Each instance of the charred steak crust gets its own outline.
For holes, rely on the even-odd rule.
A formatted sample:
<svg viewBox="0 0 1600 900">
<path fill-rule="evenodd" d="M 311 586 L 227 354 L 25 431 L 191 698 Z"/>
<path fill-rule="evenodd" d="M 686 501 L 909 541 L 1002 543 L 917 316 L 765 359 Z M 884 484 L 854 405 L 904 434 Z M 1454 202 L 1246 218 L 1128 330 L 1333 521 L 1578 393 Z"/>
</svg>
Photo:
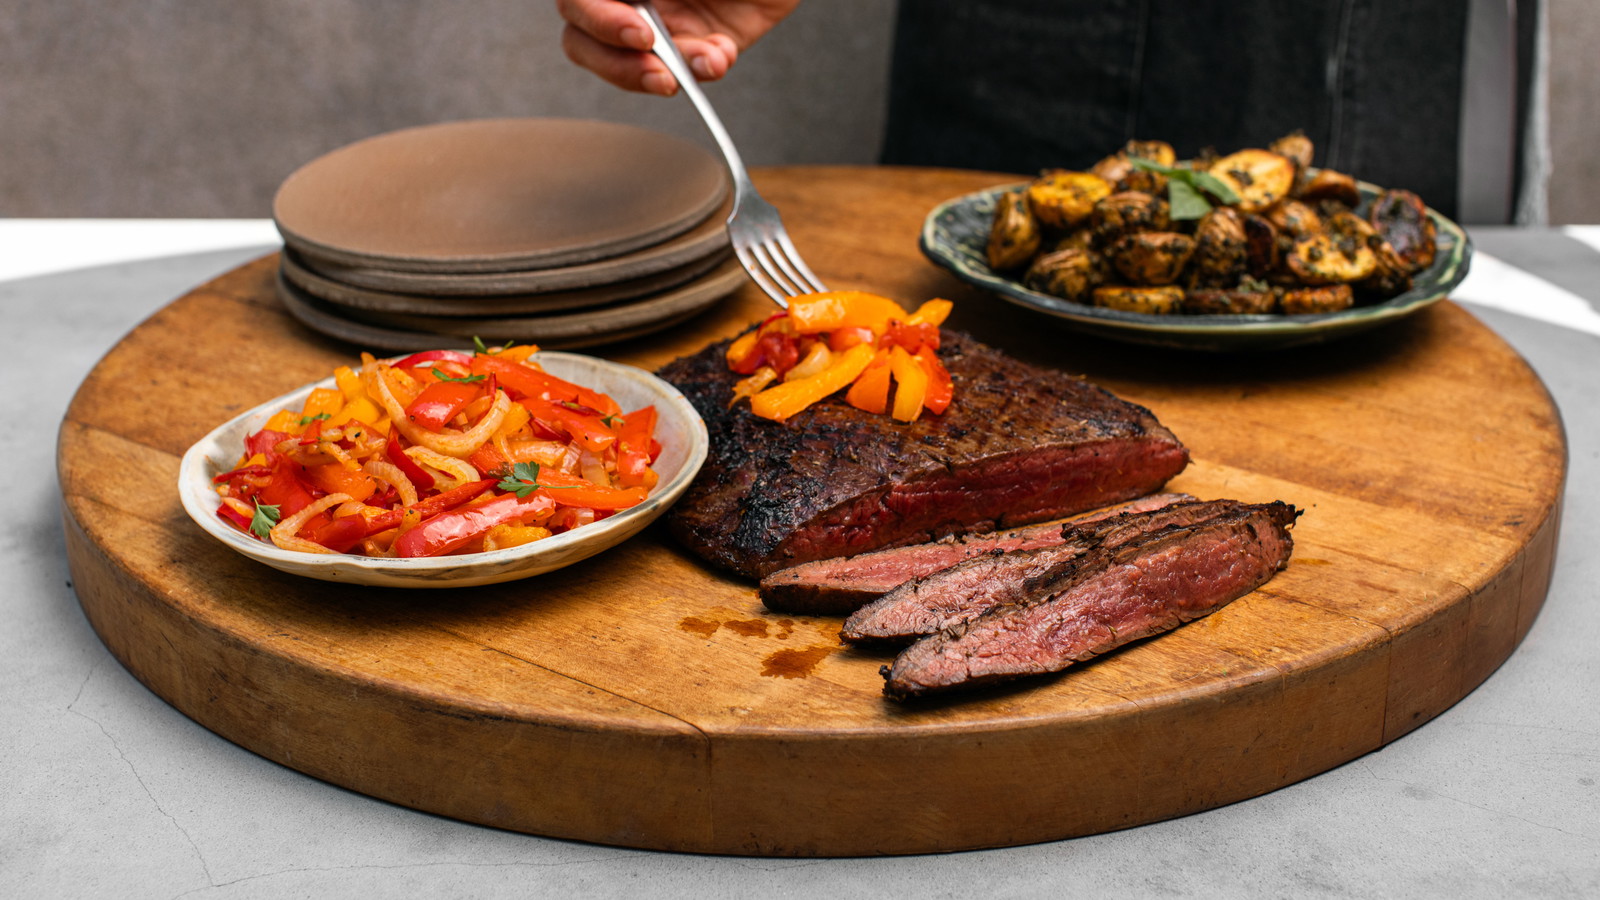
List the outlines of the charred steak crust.
<svg viewBox="0 0 1600 900">
<path fill-rule="evenodd" d="M 1082 557 L 1067 578 L 1051 578 L 1048 587 L 1017 602 L 1008 603 L 918 641 L 883 668 L 886 695 L 899 700 L 953 688 L 1055 672 L 1138 639 L 1171 630 L 1184 623 L 1209 614 L 1261 586 L 1287 565 L 1294 544 L 1289 530 L 1300 512 L 1288 504 L 1276 502 L 1250 506 L 1204 521 L 1145 534 L 1119 546 L 1098 545 Z"/>
<path fill-rule="evenodd" d="M 940 354 L 955 384 L 956 401 L 943 415 L 926 415 L 909 424 L 855 410 L 837 396 L 817 404 L 781 424 L 758 418 L 743 403 L 730 407 L 737 375 L 726 368 L 726 340 L 668 364 L 657 373 L 681 390 L 707 422 L 711 453 L 698 478 L 668 516 L 668 529 L 691 550 L 716 565 L 755 578 L 797 563 L 1052 519 L 1154 492 L 1188 465 L 1188 451 L 1149 411 L 1082 380 L 1016 360 L 960 334 L 945 331 Z"/>
</svg>

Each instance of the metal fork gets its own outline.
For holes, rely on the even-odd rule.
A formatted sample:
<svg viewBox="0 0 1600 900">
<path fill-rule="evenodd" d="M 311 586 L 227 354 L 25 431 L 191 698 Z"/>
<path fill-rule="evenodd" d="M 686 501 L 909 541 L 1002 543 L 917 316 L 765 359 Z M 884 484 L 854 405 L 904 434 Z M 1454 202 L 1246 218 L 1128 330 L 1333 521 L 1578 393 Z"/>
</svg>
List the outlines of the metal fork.
<svg viewBox="0 0 1600 900">
<path fill-rule="evenodd" d="M 826 290 L 825 285 L 810 271 L 791 242 L 778 211 L 757 192 L 735 146 L 709 101 L 699 87 L 686 61 L 668 35 L 667 30 L 650 0 L 637 0 L 635 4 L 653 33 L 651 52 L 663 61 L 704 121 L 724 156 L 734 183 L 733 207 L 726 224 L 731 243 L 739 260 L 751 278 L 781 307 L 787 309 L 789 297 Z"/>
</svg>

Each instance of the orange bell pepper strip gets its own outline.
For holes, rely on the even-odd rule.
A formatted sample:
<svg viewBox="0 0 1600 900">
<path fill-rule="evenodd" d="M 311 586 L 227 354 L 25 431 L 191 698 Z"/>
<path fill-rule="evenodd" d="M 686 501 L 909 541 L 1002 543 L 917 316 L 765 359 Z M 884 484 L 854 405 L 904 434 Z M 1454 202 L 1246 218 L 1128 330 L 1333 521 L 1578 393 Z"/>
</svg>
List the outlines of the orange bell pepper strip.
<svg viewBox="0 0 1600 900">
<path fill-rule="evenodd" d="M 897 385 L 891 415 L 898 420 L 911 423 L 917 419 L 923 407 L 929 380 L 928 376 L 916 359 L 899 346 L 890 347 L 890 367 Z"/>
<path fill-rule="evenodd" d="M 869 346 L 861 344 L 852 347 L 837 356 L 829 366 L 812 376 L 796 379 L 767 389 L 751 398 L 751 409 L 757 416 L 782 421 L 845 387 L 859 377 L 875 357 L 875 351 Z"/>
<path fill-rule="evenodd" d="M 789 318 L 796 333 L 809 334 L 845 328 L 866 327 L 880 334 L 891 320 L 905 320 L 907 313 L 902 306 L 889 298 L 860 291 L 828 291 L 796 297 L 789 302 Z"/>
<path fill-rule="evenodd" d="M 887 408 L 891 376 L 887 351 L 878 351 L 869 365 L 852 385 L 846 395 L 847 402 L 854 407 L 873 414 L 883 414 Z"/>
<path fill-rule="evenodd" d="M 931 347 L 924 345 L 914 356 L 928 377 L 928 385 L 923 404 L 933 414 L 942 414 L 948 407 L 953 397 L 953 382 L 947 369 L 937 357 Z"/>
<path fill-rule="evenodd" d="M 494 374 L 501 387 L 509 389 L 524 397 L 545 399 L 554 402 L 566 401 L 575 402 L 605 415 L 619 415 L 621 410 L 614 400 L 605 394 L 582 387 L 510 359 L 480 355 L 472 358 L 471 365 L 474 374 Z"/>
<path fill-rule="evenodd" d="M 338 462 L 309 466 L 305 471 L 309 482 L 326 494 L 341 493 L 349 495 L 353 500 L 364 502 L 376 492 L 377 486 L 375 479 L 358 469 L 353 470 Z"/>
<path fill-rule="evenodd" d="M 539 467 L 531 482 L 519 473 L 512 479 L 534 488 L 533 495 L 547 495 L 560 506 L 607 511 L 626 509 L 644 502 L 649 492 L 643 487 L 612 488 L 600 486 L 574 475 L 553 468 Z M 502 480 L 500 487 L 505 490 L 513 486 Z"/>
<path fill-rule="evenodd" d="M 906 319 L 907 324 L 914 325 L 928 324 L 936 327 L 941 326 L 952 310 L 953 304 L 948 300 L 936 298 L 928 300 L 924 303 Z"/>
<path fill-rule="evenodd" d="M 624 416 L 623 424 L 618 433 L 617 456 L 617 480 L 625 487 L 637 487 L 653 488 L 658 480 L 657 474 L 650 468 L 652 436 L 657 422 L 657 412 L 653 404 L 631 412 Z"/>
</svg>

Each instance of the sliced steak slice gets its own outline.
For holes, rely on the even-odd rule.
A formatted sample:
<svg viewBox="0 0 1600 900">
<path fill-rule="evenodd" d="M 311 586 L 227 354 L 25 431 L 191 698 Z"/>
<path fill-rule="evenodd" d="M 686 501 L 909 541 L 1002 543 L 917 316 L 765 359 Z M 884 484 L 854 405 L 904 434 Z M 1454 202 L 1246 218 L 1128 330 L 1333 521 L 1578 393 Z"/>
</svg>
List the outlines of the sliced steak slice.
<svg viewBox="0 0 1600 900">
<path fill-rule="evenodd" d="M 834 396 L 779 424 L 752 415 L 747 403 L 731 404 L 736 376 L 725 365 L 726 341 L 667 365 L 659 374 L 683 391 L 705 420 L 711 437 L 711 453 L 698 478 L 668 516 L 668 528 L 687 547 L 711 563 L 756 578 L 797 563 L 1045 521 L 1152 493 L 1188 465 L 1188 451 L 1149 411 L 1063 373 L 1023 363 L 954 332 L 942 332 L 940 356 L 952 375 L 956 400 L 946 412 L 907 423 L 857 410 Z"/>
<path fill-rule="evenodd" d="M 979 535 L 965 535 L 938 541 L 879 550 L 854 556 L 811 561 L 774 572 L 761 579 L 759 594 L 768 610 L 803 615 L 846 615 L 907 582 L 920 578 L 980 555 L 1057 545 L 1063 541 L 1063 523 L 1054 522 Z M 1098 521 L 1123 513 L 1147 511 L 1194 498 L 1187 494 L 1161 493 L 1097 510 L 1069 520 L 1074 525 Z"/>
<path fill-rule="evenodd" d="M 1096 547 L 1115 548 L 1162 529 L 1190 526 L 1239 511 L 1247 505 L 1235 500 L 1190 500 L 1143 512 L 1128 512 L 1089 522 L 1071 523 L 1058 529 L 1061 537 L 1055 544 L 1021 551 L 997 553 L 971 559 L 900 586 L 848 617 L 840 634 L 848 642 L 893 641 L 908 642 L 970 620 L 993 608 L 1025 601 L 1029 597 L 1051 592 L 1075 572 L 1078 560 Z"/>
<path fill-rule="evenodd" d="M 1098 546 L 1082 558 L 1071 577 L 1053 591 L 998 608 L 914 644 L 883 669 L 886 694 L 901 699 L 952 688 L 1057 671 L 1140 638 L 1163 632 L 1212 612 L 1261 586 L 1286 565 L 1294 544 L 1288 530 L 1299 512 L 1285 503 L 1271 503 L 1247 507 L 1202 523 L 1156 531 L 1117 547 Z"/>
</svg>

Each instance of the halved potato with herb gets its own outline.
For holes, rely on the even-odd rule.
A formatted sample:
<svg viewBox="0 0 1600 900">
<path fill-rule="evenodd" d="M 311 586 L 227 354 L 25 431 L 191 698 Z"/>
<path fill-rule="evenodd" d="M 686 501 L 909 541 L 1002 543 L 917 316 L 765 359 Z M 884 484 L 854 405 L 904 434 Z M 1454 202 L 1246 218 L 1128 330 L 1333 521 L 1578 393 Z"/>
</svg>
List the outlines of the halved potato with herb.
<svg viewBox="0 0 1600 900">
<path fill-rule="evenodd" d="M 1412 287 L 1412 279 L 1407 265 L 1389 243 L 1380 237 L 1375 237 L 1368 243 L 1374 254 L 1376 263 L 1373 273 L 1358 285 L 1362 290 L 1383 299 L 1388 299 L 1403 293 Z"/>
<path fill-rule="evenodd" d="M 1288 268 L 1299 281 L 1308 285 L 1326 285 L 1361 281 L 1372 275 L 1376 267 L 1376 258 L 1371 249 L 1363 243 L 1353 243 L 1330 232 L 1297 239 L 1285 260 Z"/>
<path fill-rule="evenodd" d="M 1183 289 L 1174 285 L 1154 286 L 1136 286 L 1116 285 L 1099 287 L 1093 290 L 1093 302 L 1095 306 L 1132 312 L 1160 315 L 1169 315 L 1180 311 L 1184 297 Z"/>
<path fill-rule="evenodd" d="M 1130 281 L 1142 285 L 1169 285 L 1179 277 L 1195 250 L 1195 240 L 1187 235 L 1174 232 L 1136 232 L 1122 237 L 1108 249 L 1107 254 L 1117 271 Z"/>
<path fill-rule="evenodd" d="M 1037 221 L 1030 210 L 1026 192 L 1008 192 L 998 196 L 986 249 L 988 265 L 997 272 L 1025 265 L 1038 251 L 1043 238 Z"/>
<path fill-rule="evenodd" d="M 1270 151 L 1257 149 L 1246 149 L 1225 156 L 1210 165 L 1208 172 L 1233 189 L 1239 199 L 1235 205 L 1244 213 L 1260 212 L 1270 208 L 1287 197 L 1295 184 L 1296 171 L 1295 164 L 1288 158 Z"/>
<path fill-rule="evenodd" d="M 1276 311 L 1278 300 L 1276 292 L 1264 285 L 1252 287 L 1191 289 L 1186 292 L 1182 305 L 1182 312 L 1189 314 L 1264 314 Z"/>
<path fill-rule="evenodd" d="M 1165 166 L 1176 165 L 1176 153 L 1169 143 L 1161 141 L 1146 141 L 1130 140 L 1123 148 L 1097 162 L 1090 170 L 1113 184 L 1116 191 L 1136 190 L 1151 193 L 1159 193 L 1166 188 L 1166 177 L 1160 173 L 1137 167 L 1129 161 L 1131 157 L 1136 157 Z"/>
<path fill-rule="evenodd" d="M 1256 278 L 1263 278 L 1277 270 L 1281 259 L 1280 236 L 1277 228 L 1266 218 L 1259 215 L 1251 214 L 1243 217 L 1243 224 L 1246 241 L 1246 269 L 1249 275 Z"/>
<path fill-rule="evenodd" d="M 1355 179 L 1346 174 L 1327 169 L 1321 169 L 1302 183 L 1297 194 L 1298 199 L 1308 203 L 1316 203 L 1331 201 L 1352 207 L 1360 203 L 1360 193 Z"/>
<path fill-rule="evenodd" d="M 1027 187 L 1029 205 L 1036 218 L 1045 226 L 1055 228 L 1068 228 L 1088 218 L 1097 202 L 1112 193 L 1112 184 L 1100 176 L 1085 172 L 1054 170 L 1043 174 Z"/>
<path fill-rule="evenodd" d="M 1236 283 L 1246 267 L 1248 244 L 1242 217 L 1232 207 L 1217 207 L 1200 219 L 1194 234 L 1195 245 L 1190 270 L 1191 285 L 1219 287 Z"/>
<path fill-rule="evenodd" d="M 1279 310 L 1286 315 L 1331 312 L 1347 309 L 1352 306 L 1354 301 L 1353 291 L 1348 283 L 1331 285 L 1290 289 L 1284 291 L 1279 299 Z"/>
<path fill-rule="evenodd" d="M 1398 256 L 1405 261 L 1409 273 L 1414 274 L 1432 264 L 1436 251 L 1436 228 L 1420 198 L 1410 191 L 1391 189 L 1384 191 L 1377 197 L 1369 211 L 1369 221 L 1377 232 L 1391 245 Z"/>
<path fill-rule="evenodd" d="M 1290 200 L 1282 203 L 1267 213 L 1266 218 L 1279 232 L 1295 238 L 1305 237 L 1322 232 L 1325 226 L 1321 216 L 1310 206 L 1296 200 Z"/>
<path fill-rule="evenodd" d="M 1098 201 L 1088 223 L 1100 241 L 1109 241 L 1126 234 L 1139 231 L 1166 231 L 1170 225 L 1168 204 L 1166 200 L 1150 193 L 1127 191 L 1112 194 Z"/>
<path fill-rule="evenodd" d="M 1295 164 L 1298 173 L 1303 172 L 1311 166 L 1314 152 L 1314 144 L 1301 130 L 1297 130 L 1272 142 L 1268 147 L 1270 151 L 1285 157 Z"/>
<path fill-rule="evenodd" d="M 1023 277 L 1023 283 L 1032 289 L 1079 303 L 1089 303 L 1093 288 L 1103 282 L 1103 265 L 1094 254 L 1082 249 L 1064 249 L 1041 255 L 1034 259 Z"/>
</svg>

